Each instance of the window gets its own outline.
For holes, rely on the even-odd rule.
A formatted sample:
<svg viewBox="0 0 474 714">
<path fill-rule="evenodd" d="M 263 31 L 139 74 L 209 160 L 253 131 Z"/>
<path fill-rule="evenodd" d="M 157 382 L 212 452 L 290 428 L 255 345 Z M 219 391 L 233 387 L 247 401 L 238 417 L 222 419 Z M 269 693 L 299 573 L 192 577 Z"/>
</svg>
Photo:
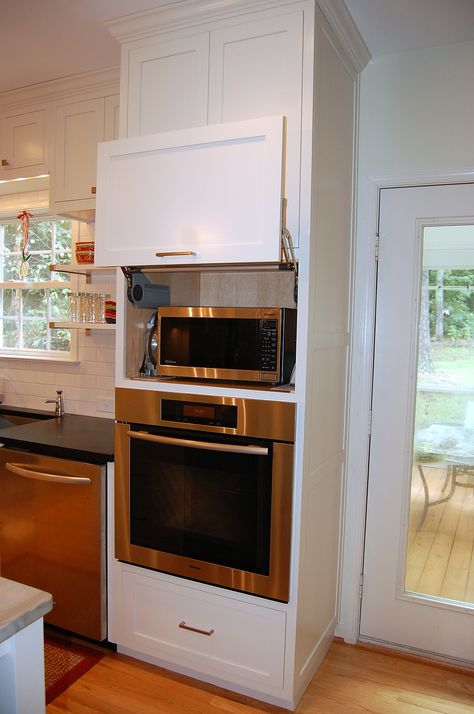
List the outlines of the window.
<svg viewBox="0 0 474 714">
<path fill-rule="evenodd" d="M 68 296 L 72 286 L 70 273 L 49 272 L 50 263 L 67 264 L 71 262 L 74 223 L 69 219 L 30 219 L 28 243 L 28 275 L 20 278 L 22 227 L 19 220 L 0 223 L 0 332 L 0 356 L 33 357 L 48 359 L 70 360 L 75 358 L 76 343 L 69 329 L 50 329 L 49 322 L 68 314 Z"/>
</svg>

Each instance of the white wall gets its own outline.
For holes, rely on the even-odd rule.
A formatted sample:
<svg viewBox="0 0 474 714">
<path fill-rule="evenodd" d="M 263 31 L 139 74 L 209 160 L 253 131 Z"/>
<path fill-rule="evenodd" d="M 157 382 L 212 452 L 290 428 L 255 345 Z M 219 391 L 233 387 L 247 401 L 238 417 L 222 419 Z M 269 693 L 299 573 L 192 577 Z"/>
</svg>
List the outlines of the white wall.
<svg viewBox="0 0 474 714">
<path fill-rule="evenodd" d="M 83 330 L 78 330 L 79 352 L 79 363 L 68 363 L 10 358 L 0 359 L 0 393 L 4 394 L 3 403 L 7 405 L 54 411 L 54 404 L 45 404 L 45 399 L 56 397 L 56 389 L 62 389 L 66 413 L 72 413 L 113 418 L 113 408 L 109 413 L 99 410 L 101 398 L 112 399 L 113 404 L 115 379 L 115 331 L 102 332 L 92 330 L 88 337 Z M 93 282 L 85 287 L 92 292 L 103 292 L 115 295 L 115 280 L 95 282 L 93 277 Z"/>
<path fill-rule="evenodd" d="M 386 184 L 397 185 L 459 175 L 474 179 L 474 42 L 383 56 L 370 62 L 361 75 L 360 104 L 358 207 L 354 308 L 353 354 L 344 551 L 340 622 L 337 633 L 350 641 L 357 640 L 359 609 L 359 577 L 361 569 L 368 456 L 368 415 L 370 403 L 375 268 L 376 186 Z"/>
</svg>

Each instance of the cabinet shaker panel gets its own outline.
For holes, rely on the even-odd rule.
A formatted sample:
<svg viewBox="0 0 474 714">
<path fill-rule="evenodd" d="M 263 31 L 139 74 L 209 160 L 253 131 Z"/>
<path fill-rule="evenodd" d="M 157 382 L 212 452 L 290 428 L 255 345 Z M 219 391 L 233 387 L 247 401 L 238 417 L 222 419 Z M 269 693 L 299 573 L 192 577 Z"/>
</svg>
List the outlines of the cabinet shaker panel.
<svg viewBox="0 0 474 714">
<path fill-rule="evenodd" d="M 280 261 L 281 210 L 284 157 L 283 153 L 284 117 L 268 117 L 261 119 L 207 126 L 125 139 L 99 144 L 95 253 L 95 265 L 156 265 L 276 262 Z"/>
<path fill-rule="evenodd" d="M 8 179 L 33 176 L 48 172 L 49 113 L 47 106 L 32 111 L 26 109 L 16 110 L 6 113 L 0 117 L 1 130 L 0 139 L 1 166 L 0 171 L 1 178 Z"/>
<path fill-rule="evenodd" d="M 58 106 L 56 114 L 56 141 L 54 193 L 55 201 L 71 201 L 91 198 L 94 194 L 93 188 L 96 184 L 97 144 L 104 139 L 104 99 L 94 99 Z"/>
<path fill-rule="evenodd" d="M 209 33 L 204 33 L 188 37 L 161 42 L 146 46 L 132 48 L 129 52 L 128 109 L 127 137 L 205 125 L 207 122 L 209 41 Z"/>
<path fill-rule="evenodd" d="M 287 223 L 296 245 L 299 232 L 302 92 L 303 52 L 303 11 L 299 11 L 252 21 L 211 32 L 210 50 L 209 101 L 209 123 L 218 123 L 276 115 L 287 116 L 286 193 L 288 200 Z"/>
</svg>

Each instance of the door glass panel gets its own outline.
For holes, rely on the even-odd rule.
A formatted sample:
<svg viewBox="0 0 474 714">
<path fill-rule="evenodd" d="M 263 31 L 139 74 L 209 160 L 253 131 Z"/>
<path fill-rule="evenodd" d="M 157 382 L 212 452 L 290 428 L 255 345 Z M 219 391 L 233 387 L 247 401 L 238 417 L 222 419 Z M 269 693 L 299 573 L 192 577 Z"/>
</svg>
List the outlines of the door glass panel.
<svg viewBox="0 0 474 714">
<path fill-rule="evenodd" d="M 410 512 L 405 581 L 405 590 L 428 596 L 472 604 L 474 600 L 474 276 L 474 225 L 429 227 L 424 229 L 419 330 L 419 340 L 413 458 L 410 497 Z"/>
</svg>

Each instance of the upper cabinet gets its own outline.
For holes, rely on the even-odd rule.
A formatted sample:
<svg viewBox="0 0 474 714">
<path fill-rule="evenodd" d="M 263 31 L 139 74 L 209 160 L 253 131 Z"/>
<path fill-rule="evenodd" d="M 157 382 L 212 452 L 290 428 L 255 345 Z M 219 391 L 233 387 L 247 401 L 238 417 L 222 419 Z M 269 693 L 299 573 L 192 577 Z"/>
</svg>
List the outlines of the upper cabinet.
<svg viewBox="0 0 474 714">
<path fill-rule="evenodd" d="M 0 151 L 1 157 L 0 178 L 4 180 L 41 175 L 49 172 L 49 108 L 46 104 L 42 106 L 12 109 L 0 115 Z"/>
<path fill-rule="evenodd" d="M 187 37 L 130 47 L 128 59 L 128 89 L 126 123 L 126 136 L 135 136 L 165 131 L 177 130 L 207 124 L 208 100 L 209 33 L 204 33 Z"/>
<path fill-rule="evenodd" d="M 280 258 L 281 214 L 284 163 L 283 159 L 284 117 L 271 117 L 161 133 L 104 143 L 99 146 L 95 257 L 95 265 L 191 265 L 260 262 L 278 262 Z"/>
<path fill-rule="evenodd" d="M 300 232 L 301 150 L 302 135 L 303 11 L 301 7 L 254 12 L 229 18 L 205 32 L 183 36 L 178 33 L 160 34 L 154 40 L 149 38 L 125 42 L 123 50 L 124 68 L 122 133 L 130 137 L 177 129 L 278 115 L 287 116 L 286 174 L 287 225 L 297 246 Z"/>
<path fill-rule="evenodd" d="M 85 99 L 78 101 L 65 100 L 56 104 L 54 122 L 55 133 L 54 152 L 54 161 L 51 178 L 51 208 L 55 213 L 85 220 L 95 220 L 95 207 L 97 164 L 97 147 L 99 142 L 116 136 L 118 121 L 117 113 L 118 107 L 118 96 Z"/>
</svg>

